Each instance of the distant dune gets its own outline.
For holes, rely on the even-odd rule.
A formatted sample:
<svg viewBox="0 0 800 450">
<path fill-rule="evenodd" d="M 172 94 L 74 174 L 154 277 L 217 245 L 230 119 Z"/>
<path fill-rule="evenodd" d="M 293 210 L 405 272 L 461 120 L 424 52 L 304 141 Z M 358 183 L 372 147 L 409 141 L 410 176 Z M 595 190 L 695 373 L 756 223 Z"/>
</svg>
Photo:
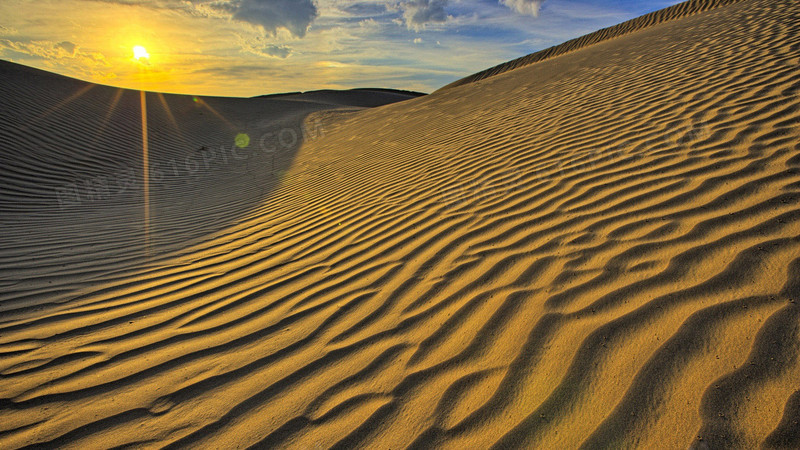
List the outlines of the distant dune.
<svg viewBox="0 0 800 450">
<path fill-rule="evenodd" d="M 334 90 L 324 90 L 275 94 L 261 96 L 256 98 L 274 98 L 301 100 L 306 101 L 314 101 L 319 103 L 336 105 L 349 106 L 375 107 L 384 105 L 391 102 L 407 100 L 411 98 L 422 96 L 427 94 L 417 92 L 389 89 L 365 88 L 340 91 Z"/>
<path fill-rule="evenodd" d="M 97 86 L 7 63 L 0 69 L 0 447 L 345 448 L 800 448 L 800 23 L 800 11 L 795 0 L 692 1 L 621 25 L 623 30 L 580 39 L 544 57 L 532 55 L 427 96 L 375 90 L 234 99 L 148 94 Z M 142 135 L 142 103 L 146 104 L 147 134 Z"/>
</svg>

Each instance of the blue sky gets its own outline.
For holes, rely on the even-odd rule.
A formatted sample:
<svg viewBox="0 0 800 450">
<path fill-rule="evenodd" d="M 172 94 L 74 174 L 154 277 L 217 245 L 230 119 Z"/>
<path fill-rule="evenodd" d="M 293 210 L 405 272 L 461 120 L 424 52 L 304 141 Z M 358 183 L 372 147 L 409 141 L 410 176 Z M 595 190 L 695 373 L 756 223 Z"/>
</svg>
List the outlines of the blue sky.
<svg viewBox="0 0 800 450">
<path fill-rule="evenodd" d="M 4 0 L 0 4 L 0 58 L 91 81 L 129 88 L 202 95 L 250 96 L 271 93 L 331 88 L 382 87 L 430 92 L 461 77 L 591 32 L 680 2 L 663 0 L 621 1 L 574 0 L 135 0 Z M 133 59 L 133 46 L 145 46 L 150 58 Z"/>
</svg>

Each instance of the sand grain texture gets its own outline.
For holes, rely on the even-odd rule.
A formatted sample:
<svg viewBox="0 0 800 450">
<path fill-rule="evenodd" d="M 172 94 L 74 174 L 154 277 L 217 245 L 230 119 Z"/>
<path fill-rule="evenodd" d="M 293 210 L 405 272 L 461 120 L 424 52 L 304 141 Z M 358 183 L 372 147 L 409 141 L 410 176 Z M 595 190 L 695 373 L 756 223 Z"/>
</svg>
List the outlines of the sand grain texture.
<svg viewBox="0 0 800 450">
<path fill-rule="evenodd" d="M 144 251 L 141 191 L 135 190 L 65 211 L 47 202 L 49 189 L 68 179 L 66 173 L 101 175 L 138 158 L 135 97 L 127 113 L 130 151 L 46 151 L 68 133 L 55 130 L 35 146 L 13 147 L 26 122 L 3 122 L 2 250 L 0 254 L 0 446 L 82 448 L 120 446 L 319 448 L 578 448 L 797 448 L 800 443 L 800 80 L 800 10 L 794 0 L 742 0 L 674 18 L 471 83 L 386 106 L 340 113 L 323 106 L 298 110 L 296 119 L 320 132 L 274 162 L 267 155 L 220 165 L 154 188 L 148 252 Z M 150 116 L 155 152 L 168 159 L 188 147 L 169 138 L 192 135 L 189 148 L 232 136 L 219 119 L 212 128 L 190 101 L 186 110 L 173 109 L 175 125 L 198 132 L 171 133 L 167 114 Z M 251 99 L 214 103 L 221 116 L 235 122 L 264 113 Z M 3 99 L 25 103 L 25 89 L 38 81 L 3 76 Z M 85 114 L 103 122 L 110 100 Z"/>
</svg>

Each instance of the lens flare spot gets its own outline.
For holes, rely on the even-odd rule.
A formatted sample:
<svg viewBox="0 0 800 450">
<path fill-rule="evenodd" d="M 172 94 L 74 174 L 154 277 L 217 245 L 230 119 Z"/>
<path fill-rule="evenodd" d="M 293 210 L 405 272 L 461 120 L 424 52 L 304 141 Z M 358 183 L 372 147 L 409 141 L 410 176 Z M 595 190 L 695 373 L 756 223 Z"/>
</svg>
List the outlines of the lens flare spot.
<svg viewBox="0 0 800 450">
<path fill-rule="evenodd" d="M 239 147 L 240 148 L 244 148 L 249 146 L 250 144 L 250 136 L 244 133 L 240 133 L 236 136 L 235 141 L 235 145 Z"/>
</svg>

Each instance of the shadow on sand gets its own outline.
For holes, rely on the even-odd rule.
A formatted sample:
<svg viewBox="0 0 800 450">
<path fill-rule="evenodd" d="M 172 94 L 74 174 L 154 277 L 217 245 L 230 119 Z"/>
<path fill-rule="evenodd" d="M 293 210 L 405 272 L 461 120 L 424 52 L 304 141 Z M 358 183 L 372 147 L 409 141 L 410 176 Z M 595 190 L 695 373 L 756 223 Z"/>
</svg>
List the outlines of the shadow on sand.
<svg viewBox="0 0 800 450">
<path fill-rule="evenodd" d="M 321 121 L 306 121 L 313 112 L 343 108 L 360 109 L 413 98 L 419 94 L 385 90 L 322 91 L 250 98 L 198 97 L 127 90 L 93 84 L 6 62 L 0 62 L 0 96 L 10 101 L 0 104 L 0 137 L 4 148 L 0 155 L 0 223 L 4 256 L 0 261 L 0 283 L 11 290 L 29 289 L 32 278 L 43 282 L 38 292 L 42 298 L 56 285 L 73 284 L 114 271 L 123 272 L 157 256 L 177 251 L 222 230 L 262 205 L 290 168 L 303 140 L 319 138 L 325 131 Z"/>
</svg>

